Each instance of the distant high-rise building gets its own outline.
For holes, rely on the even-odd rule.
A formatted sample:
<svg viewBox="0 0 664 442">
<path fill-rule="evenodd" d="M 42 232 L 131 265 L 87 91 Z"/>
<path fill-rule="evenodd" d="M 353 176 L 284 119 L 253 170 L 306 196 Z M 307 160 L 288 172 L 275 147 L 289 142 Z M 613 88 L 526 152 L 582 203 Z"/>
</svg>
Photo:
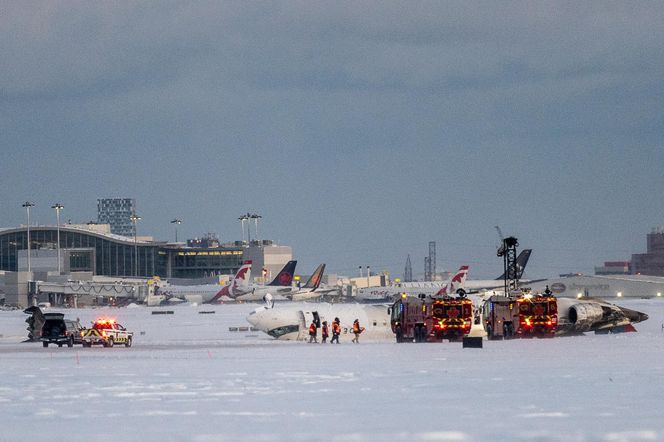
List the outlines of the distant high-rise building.
<svg viewBox="0 0 664 442">
<path fill-rule="evenodd" d="M 408 255 L 405 267 L 404 274 L 404 282 L 411 282 L 413 281 L 412 272 L 412 266 L 411 264 L 410 255 Z"/>
<path fill-rule="evenodd" d="M 647 253 L 633 254 L 631 262 L 631 270 L 633 274 L 640 274 L 654 276 L 664 276 L 664 227 L 653 228 L 651 233 L 647 235 Z"/>
<path fill-rule="evenodd" d="M 130 217 L 135 213 L 136 208 L 135 199 L 127 198 L 107 198 L 105 199 L 98 199 L 98 217 L 97 222 L 103 224 L 109 224 L 111 229 L 111 233 L 129 237 L 133 236 L 133 225 Z"/>
</svg>

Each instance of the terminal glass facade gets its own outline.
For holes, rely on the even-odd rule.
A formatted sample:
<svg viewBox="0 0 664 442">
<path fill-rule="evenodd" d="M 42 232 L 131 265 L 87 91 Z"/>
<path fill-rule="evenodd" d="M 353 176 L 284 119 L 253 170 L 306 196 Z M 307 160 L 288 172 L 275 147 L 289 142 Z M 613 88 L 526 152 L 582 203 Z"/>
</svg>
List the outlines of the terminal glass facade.
<svg viewBox="0 0 664 442">
<path fill-rule="evenodd" d="M 165 277 L 194 278 L 222 274 L 231 274 L 238 270 L 242 262 L 243 248 L 192 249 L 168 246 L 164 243 L 135 243 L 130 240 L 125 241 L 111 236 L 64 228 L 60 228 L 60 249 L 90 249 L 94 255 L 80 251 L 73 251 L 69 254 L 69 266 L 72 271 L 81 270 L 90 270 L 97 275 L 125 277 L 151 277 L 156 276 Z M 0 270 L 11 271 L 19 271 L 18 251 L 27 249 L 27 232 L 25 228 L 0 231 Z M 57 249 L 57 229 L 53 227 L 48 228 L 38 227 L 30 229 L 31 249 Z"/>
</svg>

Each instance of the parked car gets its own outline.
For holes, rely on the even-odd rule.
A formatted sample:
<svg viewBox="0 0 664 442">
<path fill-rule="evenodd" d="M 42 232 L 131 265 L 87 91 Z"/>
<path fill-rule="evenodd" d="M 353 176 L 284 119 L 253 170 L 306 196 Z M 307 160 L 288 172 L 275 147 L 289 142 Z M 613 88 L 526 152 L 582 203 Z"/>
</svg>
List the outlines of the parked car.
<svg viewBox="0 0 664 442">
<path fill-rule="evenodd" d="M 59 348 L 64 344 L 72 348 L 74 344 L 82 344 L 82 334 L 83 328 L 78 320 L 65 319 L 63 313 L 44 313 L 45 320 L 42 329 L 41 340 L 45 349 L 50 344 L 57 344 Z"/>
</svg>

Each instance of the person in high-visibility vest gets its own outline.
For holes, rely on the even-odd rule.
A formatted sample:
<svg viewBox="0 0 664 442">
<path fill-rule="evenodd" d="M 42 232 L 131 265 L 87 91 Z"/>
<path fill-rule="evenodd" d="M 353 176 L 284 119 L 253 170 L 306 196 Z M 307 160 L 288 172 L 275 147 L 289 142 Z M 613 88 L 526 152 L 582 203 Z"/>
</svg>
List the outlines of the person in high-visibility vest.
<svg viewBox="0 0 664 442">
<path fill-rule="evenodd" d="M 353 324 L 353 332 L 355 337 L 353 338 L 352 342 L 357 343 L 359 343 L 359 338 L 360 334 L 364 331 L 364 327 L 361 327 L 358 319 L 355 319 L 354 323 Z"/>
<path fill-rule="evenodd" d="M 322 342 L 320 343 L 326 343 L 327 339 L 329 335 L 328 326 L 327 321 L 323 321 L 322 326 L 322 330 L 321 328 L 322 334 Z"/>
<path fill-rule="evenodd" d="M 335 341 L 338 345 L 339 343 L 339 337 L 341 330 L 338 316 L 334 321 L 332 325 L 332 338 L 329 343 L 334 343 Z"/>
<path fill-rule="evenodd" d="M 309 332 L 310 338 L 309 343 L 316 342 L 317 344 L 317 327 L 315 321 L 312 321 L 310 326 L 309 328 Z"/>
</svg>

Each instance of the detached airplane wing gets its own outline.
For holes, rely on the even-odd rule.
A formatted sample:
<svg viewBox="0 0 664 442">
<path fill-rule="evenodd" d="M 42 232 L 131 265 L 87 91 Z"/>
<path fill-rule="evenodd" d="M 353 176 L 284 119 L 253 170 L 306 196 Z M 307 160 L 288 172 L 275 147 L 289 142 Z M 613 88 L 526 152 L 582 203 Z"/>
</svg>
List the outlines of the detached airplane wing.
<svg viewBox="0 0 664 442">
<path fill-rule="evenodd" d="M 561 335 L 570 334 L 579 334 L 590 331 L 597 333 L 615 333 L 635 330 L 632 324 L 642 322 L 648 319 L 647 314 L 615 305 L 598 298 L 584 297 L 580 298 L 558 298 L 558 307 L 559 321 L 557 334 Z"/>
</svg>

